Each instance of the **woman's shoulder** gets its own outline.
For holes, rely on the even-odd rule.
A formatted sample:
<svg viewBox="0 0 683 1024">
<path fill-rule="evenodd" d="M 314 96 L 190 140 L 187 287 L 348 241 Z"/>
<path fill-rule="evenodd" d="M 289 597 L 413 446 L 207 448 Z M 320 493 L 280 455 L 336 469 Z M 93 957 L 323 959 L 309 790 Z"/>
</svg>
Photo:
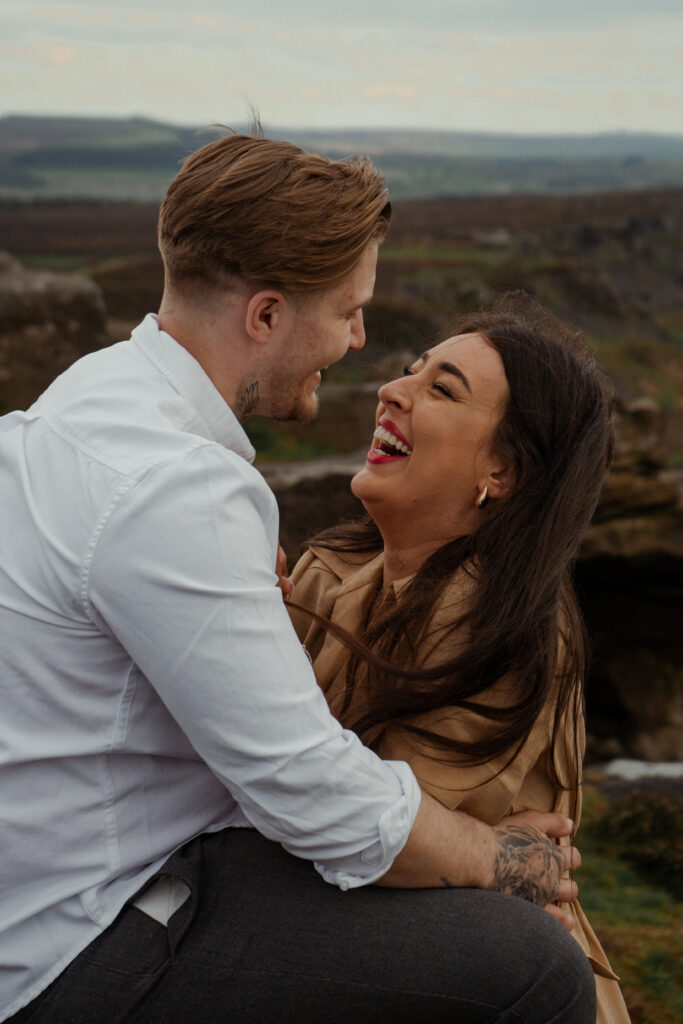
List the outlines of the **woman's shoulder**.
<svg viewBox="0 0 683 1024">
<path fill-rule="evenodd" d="M 306 615 L 306 609 L 326 618 L 333 618 L 348 627 L 348 615 L 370 590 L 374 590 L 383 570 L 383 553 L 363 553 L 341 552 L 312 545 L 301 557 L 292 571 L 291 577 L 294 587 L 289 603 L 290 616 L 300 636 L 305 628 L 305 623 L 310 623 L 310 616 Z M 307 643 L 312 639 L 308 633 Z"/>
<path fill-rule="evenodd" d="M 360 552 L 342 551 L 313 545 L 308 547 L 296 564 L 291 574 L 291 578 L 295 585 L 310 573 L 319 574 L 330 577 L 340 583 L 344 583 L 361 569 L 371 563 L 383 559 L 383 552 Z"/>
</svg>

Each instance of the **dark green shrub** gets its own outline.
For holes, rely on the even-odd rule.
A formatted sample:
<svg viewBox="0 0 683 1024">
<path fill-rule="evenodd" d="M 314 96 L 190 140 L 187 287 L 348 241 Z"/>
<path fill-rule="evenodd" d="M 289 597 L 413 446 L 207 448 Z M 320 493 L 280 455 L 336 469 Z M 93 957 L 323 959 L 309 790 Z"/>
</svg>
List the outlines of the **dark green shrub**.
<svg viewBox="0 0 683 1024">
<path fill-rule="evenodd" d="M 638 790 L 615 801 L 606 812 L 599 825 L 601 846 L 608 847 L 621 858 L 634 866 L 651 881 L 666 888 L 672 896 L 679 899 L 683 898 L 683 797 L 676 794 L 655 793 L 642 790 Z"/>
</svg>

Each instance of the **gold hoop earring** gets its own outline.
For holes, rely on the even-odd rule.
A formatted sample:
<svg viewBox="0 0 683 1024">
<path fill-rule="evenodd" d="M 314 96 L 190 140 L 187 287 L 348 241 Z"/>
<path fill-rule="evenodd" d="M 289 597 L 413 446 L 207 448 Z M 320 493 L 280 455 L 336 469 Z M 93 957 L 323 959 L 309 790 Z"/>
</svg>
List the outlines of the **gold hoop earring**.
<svg viewBox="0 0 683 1024">
<path fill-rule="evenodd" d="M 483 509 L 487 503 L 488 497 L 488 486 L 486 485 L 476 499 L 475 503 L 479 509 Z"/>
</svg>

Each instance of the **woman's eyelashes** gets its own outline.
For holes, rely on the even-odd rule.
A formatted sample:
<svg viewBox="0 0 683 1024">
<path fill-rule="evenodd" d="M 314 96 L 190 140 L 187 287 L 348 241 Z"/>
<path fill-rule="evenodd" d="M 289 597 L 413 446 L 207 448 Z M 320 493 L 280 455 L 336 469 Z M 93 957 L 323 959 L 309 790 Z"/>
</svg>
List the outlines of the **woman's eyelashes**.
<svg viewBox="0 0 683 1024">
<path fill-rule="evenodd" d="M 456 397 L 448 385 L 440 381 L 434 381 L 431 385 L 432 390 L 436 391 L 453 400 L 457 400 Z M 418 371 L 407 366 L 405 366 L 403 370 L 403 376 L 414 376 Z"/>
</svg>

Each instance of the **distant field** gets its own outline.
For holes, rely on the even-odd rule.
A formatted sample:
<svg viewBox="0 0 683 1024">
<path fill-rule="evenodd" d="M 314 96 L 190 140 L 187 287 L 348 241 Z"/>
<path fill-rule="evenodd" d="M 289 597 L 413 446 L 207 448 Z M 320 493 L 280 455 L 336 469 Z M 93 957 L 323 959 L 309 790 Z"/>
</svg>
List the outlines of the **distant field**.
<svg viewBox="0 0 683 1024">
<path fill-rule="evenodd" d="M 668 417 L 668 455 L 677 466 L 683 451 L 683 188 L 553 196 L 465 197 L 397 201 L 391 230 L 380 259 L 375 298 L 366 313 L 367 345 L 361 353 L 350 353 L 342 365 L 328 372 L 329 380 L 368 380 L 382 374 L 384 361 L 396 352 L 422 350 L 446 332 L 455 313 L 490 304 L 502 291 L 519 288 L 529 292 L 560 316 L 582 327 L 625 396 L 645 393 L 655 397 Z M 156 245 L 157 203 L 40 200 L 0 202 L 0 244 L 30 266 L 83 272 L 101 285 L 115 334 L 121 336 L 148 311 L 158 308 L 163 284 L 162 268 Z"/>
<path fill-rule="evenodd" d="M 274 138 L 287 138 L 307 148 L 335 158 L 359 154 L 370 155 L 383 172 L 394 198 L 422 198 L 455 195 L 530 195 L 683 186 L 683 136 L 619 133 L 591 136 L 525 136 L 423 131 L 319 131 L 268 129 Z M 139 119 L 112 119 L 0 117 L 0 197 L 100 198 L 144 201 L 159 200 L 184 158 L 225 129 L 208 126 L 202 131 Z"/>
</svg>

